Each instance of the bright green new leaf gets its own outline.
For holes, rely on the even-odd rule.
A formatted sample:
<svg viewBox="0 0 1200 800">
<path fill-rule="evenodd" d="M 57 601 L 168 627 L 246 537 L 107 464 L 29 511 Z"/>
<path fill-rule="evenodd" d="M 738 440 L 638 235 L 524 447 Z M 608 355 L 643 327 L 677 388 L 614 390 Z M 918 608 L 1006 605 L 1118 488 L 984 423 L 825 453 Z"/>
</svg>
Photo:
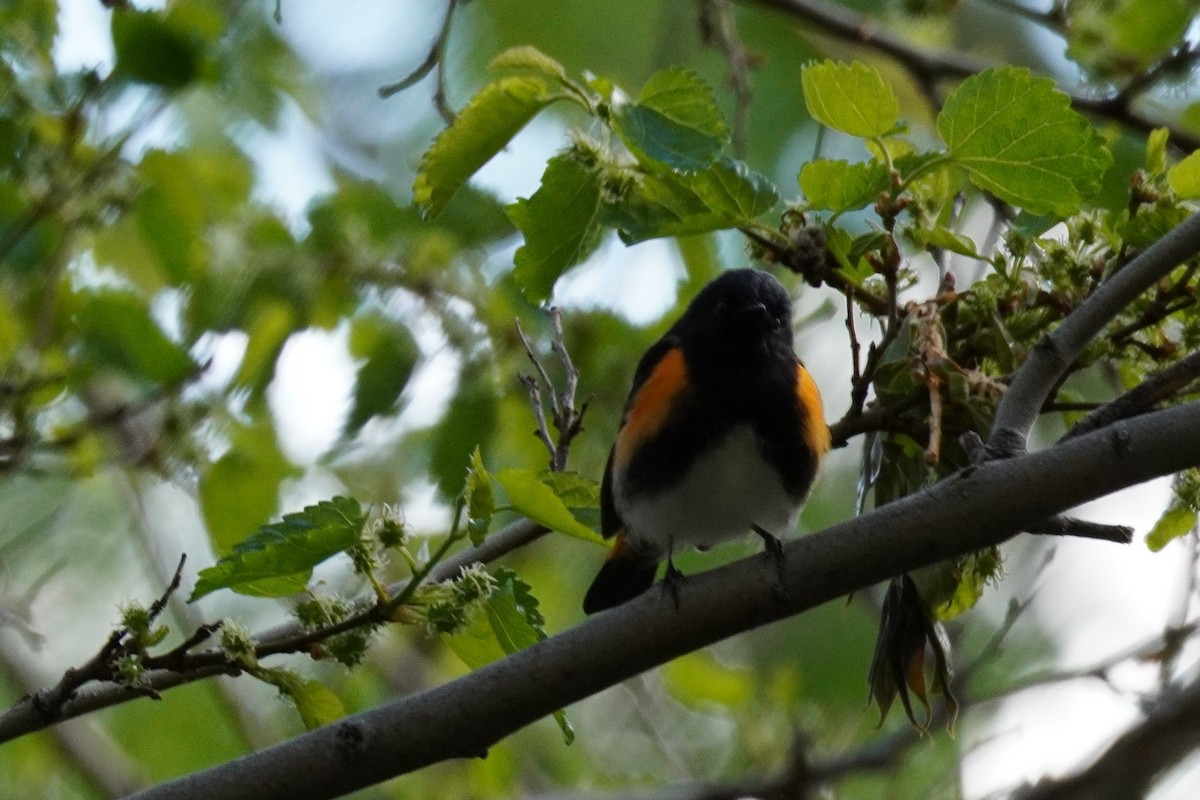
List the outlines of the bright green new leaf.
<svg viewBox="0 0 1200 800">
<path fill-rule="evenodd" d="M 542 470 L 538 475 L 539 479 L 553 490 L 568 508 L 576 509 L 591 508 L 598 508 L 599 502 L 600 488 L 597 481 L 575 472 L 556 472 L 549 470 Z"/>
<path fill-rule="evenodd" d="M 562 153 L 552 158 L 547 165 L 539 189 L 528 199 L 520 198 L 506 209 L 510 218 L 523 234 L 526 242 L 516 251 L 513 277 L 527 298 L 533 302 L 543 302 L 549 299 L 555 282 L 567 270 L 591 254 L 599 243 L 601 231 L 598 222 L 601 195 L 599 178 L 596 171 L 568 153 Z"/>
<path fill-rule="evenodd" d="M 508 49 L 495 56 L 488 65 L 489 69 L 500 70 L 518 70 L 538 73 L 564 83 L 568 81 L 565 69 L 561 63 L 529 44 Z"/>
<path fill-rule="evenodd" d="M 590 528 L 578 521 L 551 487 L 542 482 L 535 471 L 525 469 L 509 468 L 500 471 L 494 475 L 495 480 L 503 487 L 513 508 L 532 520 L 552 529 L 583 540 L 603 544 L 604 540 Z"/>
<path fill-rule="evenodd" d="M 1172 189 L 1180 199 L 1194 199 L 1200 197 L 1200 150 L 1197 150 L 1168 169 L 1166 174 L 1168 183 Z"/>
<path fill-rule="evenodd" d="M 1147 136 L 1145 165 L 1146 171 L 1150 176 L 1157 176 L 1163 174 L 1166 169 L 1166 151 L 1169 135 L 1169 128 L 1156 128 Z"/>
<path fill-rule="evenodd" d="M 694 73 L 680 67 L 671 67 L 653 74 L 643 87 L 636 102 L 616 106 L 612 121 L 616 132 L 626 146 L 641 160 L 649 160 L 676 170 L 687 171 L 702 169 L 716 159 L 729 140 L 730 132 L 710 87 Z"/>
<path fill-rule="evenodd" d="M 257 678 L 276 687 L 281 693 L 292 700 L 306 728 L 310 730 L 331 723 L 344 716 L 346 712 L 341 699 L 327 687 L 315 680 L 306 680 L 299 675 L 287 669 L 270 669 L 259 667 L 252 670 L 252 674 Z"/>
<path fill-rule="evenodd" d="M 926 228 L 914 226 L 906 231 L 915 244 L 921 247 L 933 247 L 980 260 L 986 260 L 977 252 L 974 242 L 969 238 L 941 226 Z"/>
<path fill-rule="evenodd" d="M 845 63 L 826 60 L 822 63 L 805 65 L 801 75 L 802 87 L 806 105 L 813 118 L 824 125 L 861 138 L 881 136 L 892 128 L 899 119 L 899 103 L 895 94 L 876 69 L 860 62 Z"/>
<path fill-rule="evenodd" d="M 670 662 L 663 667 L 663 675 L 667 689 L 677 701 L 693 708 L 703 709 L 714 704 L 730 709 L 742 708 L 755 694 L 755 677 L 752 671 L 744 667 L 733 667 L 720 663 L 707 650 L 694 652 Z"/>
<path fill-rule="evenodd" d="M 495 501 L 491 478 L 482 461 L 480 449 L 476 447 L 471 456 L 463 493 L 466 502 L 468 533 L 473 544 L 479 545 L 485 537 L 492 517 L 495 512 Z"/>
<path fill-rule="evenodd" d="M 618 229 L 621 239 L 628 244 L 665 236 L 679 236 L 728 229 L 749 223 L 773 207 L 779 199 L 773 184 L 762 176 L 749 170 L 742 162 L 724 159 L 699 172 L 687 175 L 673 173 L 639 174 L 633 176 L 633 183 L 621 197 L 607 202 L 604 208 L 604 221 Z"/>
<path fill-rule="evenodd" d="M 372 417 L 388 413 L 396 407 L 401 392 L 407 384 L 420 356 L 420 351 L 413 336 L 403 324 L 377 313 L 367 313 L 352 320 L 349 341 L 349 349 L 352 356 L 361 361 L 356 376 L 353 404 L 345 425 L 345 433 L 352 436 Z"/>
<path fill-rule="evenodd" d="M 506 77 L 487 85 L 475 95 L 451 125 L 441 132 L 423 158 L 413 186 L 413 200 L 427 218 L 436 216 L 460 187 L 481 167 L 497 153 L 542 109 L 565 96 L 537 75 Z"/>
<path fill-rule="evenodd" d="M 1188 534 L 1196 529 L 1198 521 L 1198 513 L 1185 503 L 1173 502 L 1171 506 L 1163 513 L 1147 535 L 1145 540 L 1149 549 L 1156 552 L 1161 550 L 1172 541 Z"/>
<path fill-rule="evenodd" d="M 966 169 L 971 181 L 977 186 L 1033 214 L 1055 213 L 1063 218 L 1079 211 L 1084 198 L 1098 191 L 1101 176 L 1113 160 L 1103 140 L 1087 120 L 1070 108 L 1070 98 L 1055 87 L 1052 79 L 1034 75 L 1022 67 L 993 68 L 968 78 L 947 98 L 936 124 L 954 160 Z"/>
<path fill-rule="evenodd" d="M 880 194 L 889 187 L 888 174 L 885 165 L 877 161 L 851 163 L 844 161 L 818 160 L 804 164 L 799 175 L 799 184 L 809 207 L 815 209 L 827 209 L 838 213 L 857 209 L 874 202 Z"/>
<path fill-rule="evenodd" d="M 75 319 L 80 341 L 95 362 L 117 368 L 133 377 L 160 384 L 175 384 L 197 369 L 196 364 L 185 349 L 169 339 L 152 317 L 146 301 L 130 293 L 111 290 L 83 292 L 77 299 Z"/>
<path fill-rule="evenodd" d="M 201 509 L 207 530 L 217 554 L 226 554 L 239 542 L 252 534 L 276 512 L 280 480 L 296 472 L 280 452 L 274 430 L 269 424 L 261 423 L 233 430 L 231 449 L 201 474 L 198 487 Z"/>
<path fill-rule="evenodd" d="M 306 508 L 301 512 L 284 515 L 282 521 L 263 526 L 257 533 L 235 546 L 230 554 L 220 559 L 214 566 L 201 570 L 189 602 L 222 588 L 229 588 L 240 592 L 248 587 L 261 596 L 277 585 L 272 583 L 264 591 L 262 582 L 283 579 L 277 586 L 282 595 L 301 578 L 306 582 L 314 566 L 360 542 L 365 517 L 358 502 L 351 498 L 337 497 Z"/>
</svg>

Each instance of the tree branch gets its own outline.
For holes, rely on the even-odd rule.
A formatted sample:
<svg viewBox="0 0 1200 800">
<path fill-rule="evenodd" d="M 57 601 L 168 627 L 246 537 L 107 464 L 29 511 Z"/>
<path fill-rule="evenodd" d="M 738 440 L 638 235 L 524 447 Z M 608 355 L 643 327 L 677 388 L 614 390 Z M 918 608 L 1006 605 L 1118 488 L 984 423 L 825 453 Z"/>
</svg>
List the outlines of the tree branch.
<svg viewBox="0 0 1200 800">
<path fill-rule="evenodd" d="M 1158 240 L 1105 282 L 1080 306 L 1038 344 L 1018 371 L 998 407 L 987 444 L 988 450 L 996 456 L 1024 451 L 1029 432 L 1053 388 L 1067 371 L 1084 347 L 1106 324 L 1139 295 L 1180 264 L 1200 251 L 1200 214 L 1195 214 Z"/>
<path fill-rule="evenodd" d="M 1164 692 L 1143 720 L 1120 736 L 1094 763 L 1082 772 L 1067 778 L 1043 781 L 1016 794 L 1016 800 L 1126 800 L 1145 796 L 1159 775 L 1193 753 L 1200 744 L 1200 680 L 1186 687 Z"/>
<path fill-rule="evenodd" d="M 481 756 L 497 740 L 554 711 L 673 658 L 741 632 L 790 616 L 918 567 L 999 544 L 1025 526 L 1121 488 L 1200 463 L 1200 438 L 1192 435 L 1200 422 L 1200 402 L 1154 412 L 1032 454 L 977 464 L 925 490 L 788 545 L 783 569 L 757 555 L 691 578 L 677 599 L 655 590 L 551 638 L 451 682 L 356 715 L 262 751 L 140 793 L 139 800 L 161 800 L 220 796 L 229 800 L 336 796 L 449 758 Z"/>
<path fill-rule="evenodd" d="M 30 695 L 0 714 L 0 744 L 41 729 L 50 725 L 143 697 L 124 686 L 106 683 L 99 685 L 74 689 L 66 699 L 56 703 L 53 712 Z M 142 686 L 159 694 L 174 687 L 219 675 L 239 675 L 241 667 L 230 664 L 226 655 L 217 649 L 193 653 L 182 652 L 184 645 L 196 646 L 213 630 L 201 627 L 183 644 L 167 654 L 153 658 L 163 667 L 149 670 L 143 675 Z M 486 538 L 480 545 L 462 550 L 435 565 L 427 579 L 434 582 L 445 580 L 457 575 L 463 567 L 476 563 L 489 563 L 547 533 L 546 527 L 522 518 Z M 311 640 L 311 633 L 294 620 L 263 631 L 256 637 L 258 657 L 295 651 Z M 363 612 L 376 603 L 375 595 L 371 594 L 357 601 L 356 609 Z M 389 595 L 396 596 L 406 588 L 407 580 L 388 586 Z"/>
</svg>

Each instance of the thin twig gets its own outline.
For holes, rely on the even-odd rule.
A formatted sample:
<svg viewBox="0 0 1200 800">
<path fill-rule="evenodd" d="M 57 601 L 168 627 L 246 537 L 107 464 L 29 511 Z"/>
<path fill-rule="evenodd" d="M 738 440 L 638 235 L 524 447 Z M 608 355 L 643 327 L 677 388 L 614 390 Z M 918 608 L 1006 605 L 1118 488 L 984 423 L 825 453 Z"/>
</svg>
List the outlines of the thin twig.
<svg viewBox="0 0 1200 800">
<path fill-rule="evenodd" d="M 1075 424 L 1064 436 L 1064 440 L 1072 438 L 1109 425 L 1113 423 L 1147 411 L 1157 404 L 1175 395 L 1200 377 L 1200 351 L 1192 353 L 1125 393 L 1097 409 Z"/>
<path fill-rule="evenodd" d="M 424 60 L 410 73 L 400 81 L 380 87 L 377 91 L 380 97 L 385 99 L 409 88 L 416 84 L 432 71 L 436 70 L 436 86 L 434 96 L 434 103 L 440 115 L 447 124 L 452 124 L 458 114 L 449 106 L 446 96 L 444 76 L 444 59 L 453 16 L 457 6 L 466 0 L 449 0 L 442 25 Z"/>
<path fill-rule="evenodd" d="M 729 65 L 727 79 L 733 94 L 734 104 L 732 134 L 732 146 L 734 154 L 739 157 L 744 157 L 748 140 L 748 116 L 752 93 L 749 80 L 749 72 L 751 68 L 751 58 L 738 34 L 732 0 L 699 0 L 702 38 L 705 43 L 721 51 Z"/>
</svg>

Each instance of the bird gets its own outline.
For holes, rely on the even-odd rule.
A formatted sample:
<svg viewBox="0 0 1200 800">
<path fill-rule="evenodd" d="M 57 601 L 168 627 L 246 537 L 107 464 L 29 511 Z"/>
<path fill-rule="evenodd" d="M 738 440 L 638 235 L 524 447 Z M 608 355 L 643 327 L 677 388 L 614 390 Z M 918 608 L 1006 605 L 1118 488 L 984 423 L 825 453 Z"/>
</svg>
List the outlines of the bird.
<svg viewBox="0 0 1200 800">
<path fill-rule="evenodd" d="M 664 581 L 677 595 L 680 575 L 671 558 L 678 548 L 693 546 L 703 550 L 720 542 L 753 532 L 762 537 L 767 552 L 783 559 L 781 536 L 792 528 L 831 441 L 819 389 L 794 350 L 791 299 L 783 285 L 769 273 L 751 267 L 725 271 L 702 288 L 675 323 L 646 351 L 637 366 L 617 434 L 606 463 L 600 491 L 601 534 L 612 542 L 607 558 L 584 596 L 583 609 L 589 615 L 629 601 L 652 587 L 660 562 L 668 561 Z"/>
</svg>

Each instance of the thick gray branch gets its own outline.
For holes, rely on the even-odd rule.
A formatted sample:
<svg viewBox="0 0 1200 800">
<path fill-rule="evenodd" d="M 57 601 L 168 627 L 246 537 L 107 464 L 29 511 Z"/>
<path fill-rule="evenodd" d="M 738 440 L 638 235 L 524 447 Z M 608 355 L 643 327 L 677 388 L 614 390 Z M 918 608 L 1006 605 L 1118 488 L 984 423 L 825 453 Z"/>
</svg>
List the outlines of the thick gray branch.
<svg viewBox="0 0 1200 800">
<path fill-rule="evenodd" d="M 140 793 L 140 800 L 177 800 L 206 797 L 254 800 L 334 797 L 446 759 L 483 756 L 493 743 L 541 717 L 669 660 L 735 634 L 793 615 L 906 571 L 1003 542 L 1024 526 L 1119 489 L 1200 463 L 1200 402 L 1143 415 L 1039 452 L 980 464 L 921 492 L 788 545 L 784 570 L 758 555 L 689 579 L 678 595 L 678 607 L 665 592 L 653 591 L 536 645 L 447 684 L 396 701 L 259 752 Z"/>
<path fill-rule="evenodd" d="M 1157 241 L 1110 278 L 1078 308 L 1040 342 L 1022 365 L 999 405 L 988 442 L 988 448 L 993 454 L 1004 455 L 1024 451 L 1029 432 L 1053 388 L 1067 371 L 1084 347 L 1123 309 L 1139 295 L 1180 264 L 1200 251 L 1200 214 L 1195 214 Z"/>
</svg>

